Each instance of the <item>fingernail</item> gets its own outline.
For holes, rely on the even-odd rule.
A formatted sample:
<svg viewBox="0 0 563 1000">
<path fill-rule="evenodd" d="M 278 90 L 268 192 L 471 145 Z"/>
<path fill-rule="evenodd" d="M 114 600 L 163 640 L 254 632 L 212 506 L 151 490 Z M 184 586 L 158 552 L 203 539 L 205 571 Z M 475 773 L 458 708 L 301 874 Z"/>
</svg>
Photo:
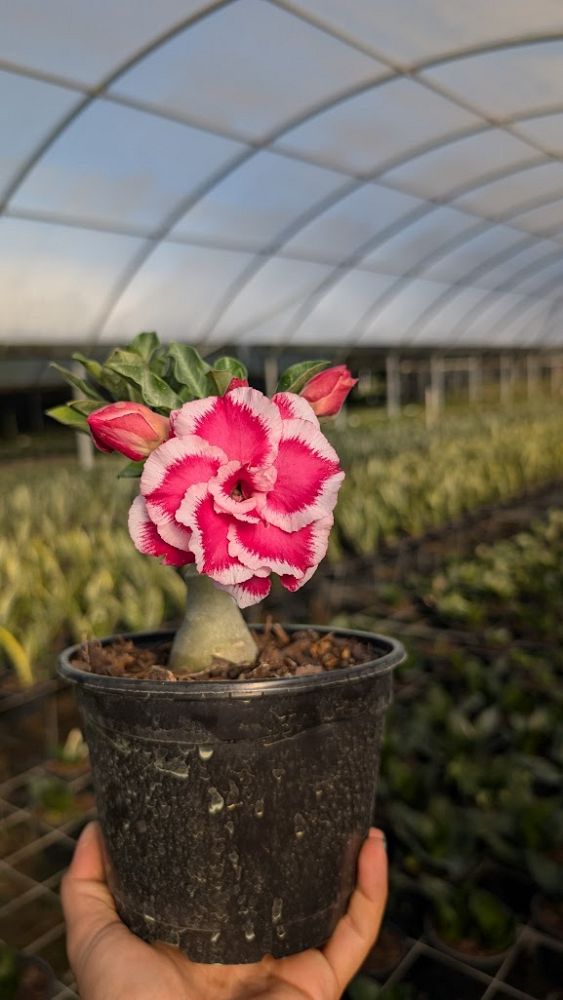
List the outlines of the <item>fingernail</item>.
<svg viewBox="0 0 563 1000">
<path fill-rule="evenodd" d="M 370 840 L 371 839 L 377 840 L 381 841 L 386 851 L 387 848 L 387 842 L 385 834 L 380 830 L 376 828 L 370 828 L 368 836 Z"/>
</svg>

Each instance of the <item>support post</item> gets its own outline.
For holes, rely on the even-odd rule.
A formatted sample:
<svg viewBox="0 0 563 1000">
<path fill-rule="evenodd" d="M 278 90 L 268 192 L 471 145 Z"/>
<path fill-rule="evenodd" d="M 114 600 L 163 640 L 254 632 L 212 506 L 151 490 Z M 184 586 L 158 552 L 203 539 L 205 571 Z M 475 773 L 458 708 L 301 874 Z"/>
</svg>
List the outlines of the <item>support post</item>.
<svg viewBox="0 0 563 1000">
<path fill-rule="evenodd" d="M 475 404 L 481 401 L 483 388 L 483 369 L 482 358 L 479 356 L 469 358 L 468 371 L 468 395 L 470 404 Z"/>
<path fill-rule="evenodd" d="M 431 356 L 430 365 L 430 380 L 434 411 L 437 417 L 443 409 L 445 398 L 445 371 L 444 360 L 442 355 L 435 354 Z"/>
<path fill-rule="evenodd" d="M 264 360 L 264 370 L 265 392 L 268 397 L 270 397 L 274 395 L 279 376 L 278 358 L 274 355 L 268 354 Z"/>
<path fill-rule="evenodd" d="M 387 414 L 389 418 L 394 418 L 400 415 L 401 401 L 401 391 L 400 374 L 399 355 L 390 352 L 386 357 L 386 400 Z"/>
<path fill-rule="evenodd" d="M 508 355 L 501 355 L 500 362 L 500 398 L 501 402 L 507 402 L 511 399 L 513 392 L 515 368 L 514 363 L 514 359 Z"/>
<path fill-rule="evenodd" d="M 82 469 L 88 470 L 92 469 L 94 462 L 94 448 L 92 440 L 90 436 L 82 432 L 78 431 L 76 435 L 77 454 L 79 465 Z M 71 369 L 75 375 L 82 377 L 82 368 L 78 362 L 72 362 Z M 82 398 L 81 393 L 73 386 L 73 398 Z"/>
<path fill-rule="evenodd" d="M 527 398 L 529 399 L 538 392 L 540 380 L 540 367 L 538 354 L 528 354 L 526 357 L 526 388 Z"/>
</svg>

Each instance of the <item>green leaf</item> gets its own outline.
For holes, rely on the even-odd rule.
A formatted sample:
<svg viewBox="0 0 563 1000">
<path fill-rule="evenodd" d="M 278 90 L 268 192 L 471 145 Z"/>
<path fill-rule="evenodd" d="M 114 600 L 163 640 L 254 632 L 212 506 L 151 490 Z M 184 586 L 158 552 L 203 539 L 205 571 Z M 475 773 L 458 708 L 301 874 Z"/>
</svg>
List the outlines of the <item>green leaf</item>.
<svg viewBox="0 0 563 1000">
<path fill-rule="evenodd" d="M 101 364 L 93 359 L 88 358 L 79 352 L 72 353 L 72 359 L 79 362 L 86 370 L 91 377 L 101 384 L 101 376 L 103 369 Z"/>
<path fill-rule="evenodd" d="M 80 400 L 72 400 L 67 404 L 70 408 L 87 417 L 93 412 L 100 409 L 107 404 L 104 400 L 101 407 L 99 401 L 87 400 L 78 399 Z"/>
<path fill-rule="evenodd" d="M 222 371 L 229 372 L 233 378 L 248 379 L 248 371 L 245 365 L 236 358 L 228 356 L 223 356 L 212 363 L 212 371 Z"/>
<path fill-rule="evenodd" d="M 107 392 L 112 401 L 124 401 L 131 400 L 140 401 L 140 392 L 130 391 L 133 387 L 123 378 L 111 369 L 108 364 L 114 356 L 121 357 L 125 352 L 115 349 L 109 356 L 104 365 L 77 352 L 73 354 L 73 359 L 78 361 L 84 366 L 90 377 L 96 380 Z M 129 355 L 134 360 L 138 361 L 138 356 L 133 353 Z"/>
<path fill-rule="evenodd" d="M 181 400 L 174 390 L 161 378 L 149 369 L 146 364 L 136 355 L 131 352 L 116 350 L 105 365 L 138 389 L 137 395 L 141 401 L 151 408 L 168 412 L 181 404 Z"/>
<path fill-rule="evenodd" d="M 209 388 L 206 395 L 224 395 L 228 388 L 233 377 L 230 372 L 212 369 L 208 374 L 207 381 Z"/>
<path fill-rule="evenodd" d="M 62 374 L 66 381 L 83 393 L 89 398 L 104 401 L 97 389 L 68 369 L 54 362 L 49 365 Z"/>
<path fill-rule="evenodd" d="M 55 407 L 46 411 L 46 415 L 64 425 L 79 431 L 84 431 L 89 433 L 89 429 L 85 416 L 66 404 L 64 405 Z"/>
<path fill-rule="evenodd" d="M 276 391 L 279 392 L 290 392 L 298 394 L 309 380 L 322 371 L 330 367 L 332 362 L 322 360 L 320 361 L 309 361 L 301 362 L 289 367 L 280 377 Z"/>
<path fill-rule="evenodd" d="M 132 340 L 128 347 L 129 351 L 137 354 L 148 363 L 152 355 L 160 346 L 159 338 L 155 332 L 141 332 Z"/>
<path fill-rule="evenodd" d="M 246 367 L 234 357 L 225 356 L 216 360 L 207 375 L 208 393 L 213 394 L 224 395 L 228 388 L 232 378 L 247 379 L 248 373 Z"/>
<path fill-rule="evenodd" d="M 204 398 L 209 394 L 206 375 L 210 370 L 210 366 L 203 360 L 196 349 L 188 345 L 172 342 L 168 347 L 167 353 L 172 374 L 176 383 L 178 393 L 182 401 L 186 401 L 197 398 Z"/>
<path fill-rule="evenodd" d="M 117 478 L 138 478 L 141 476 L 145 463 L 143 459 L 142 461 L 129 461 L 119 472 Z"/>
</svg>

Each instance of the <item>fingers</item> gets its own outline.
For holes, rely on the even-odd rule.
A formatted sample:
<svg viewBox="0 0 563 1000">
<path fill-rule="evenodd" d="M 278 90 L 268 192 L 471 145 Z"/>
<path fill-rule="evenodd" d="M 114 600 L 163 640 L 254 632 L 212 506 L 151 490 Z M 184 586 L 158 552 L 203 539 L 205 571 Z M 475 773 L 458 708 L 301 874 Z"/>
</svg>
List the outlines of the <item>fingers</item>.
<svg viewBox="0 0 563 1000">
<path fill-rule="evenodd" d="M 86 952 L 107 928 L 114 925 L 125 929 L 116 912 L 114 902 L 106 882 L 101 833 L 97 823 L 91 823 L 83 831 L 78 842 L 71 865 L 63 880 L 61 888 L 61 897 L 67 928 L 67 945 L 70 961 L 75 973 L 84 964 Z"/>
<path fill-rule="evenodd" d="M 342 991 L 361 965 L 376 940 L 380 928 L 387 899 L 388 882 L 387 877 L 387 857 L 384 835 L 378 830 L 371 828 L 368 839 L 363 843 L 358 862 L 358 875 L 356 888 L 350 900 L 347 913 L 339 922 L 334 933 L 323 949 L 323 953 L 331 968 Z"/>
</svg>

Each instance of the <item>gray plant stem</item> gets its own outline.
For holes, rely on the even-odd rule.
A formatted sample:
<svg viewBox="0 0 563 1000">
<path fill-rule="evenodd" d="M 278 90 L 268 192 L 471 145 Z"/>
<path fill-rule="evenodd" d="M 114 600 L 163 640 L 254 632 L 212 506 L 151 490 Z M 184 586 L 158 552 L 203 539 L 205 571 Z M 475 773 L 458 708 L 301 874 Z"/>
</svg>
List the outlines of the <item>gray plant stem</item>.
<svg viewBox="0 0 563 1000">
<path fill-rule="evenodd" d="M 173 641 L 169 664 L 172 670 L 178 674 L 207 669 L 212 666 L 216 657 L 237 664 L 250 663 L 255 659 L 257 648 L 254 640 L 235 601 L 228 593 L 217 588 L 207 576 L 183 573 L 188 592 L 185 615 Z"/>
</svg>

